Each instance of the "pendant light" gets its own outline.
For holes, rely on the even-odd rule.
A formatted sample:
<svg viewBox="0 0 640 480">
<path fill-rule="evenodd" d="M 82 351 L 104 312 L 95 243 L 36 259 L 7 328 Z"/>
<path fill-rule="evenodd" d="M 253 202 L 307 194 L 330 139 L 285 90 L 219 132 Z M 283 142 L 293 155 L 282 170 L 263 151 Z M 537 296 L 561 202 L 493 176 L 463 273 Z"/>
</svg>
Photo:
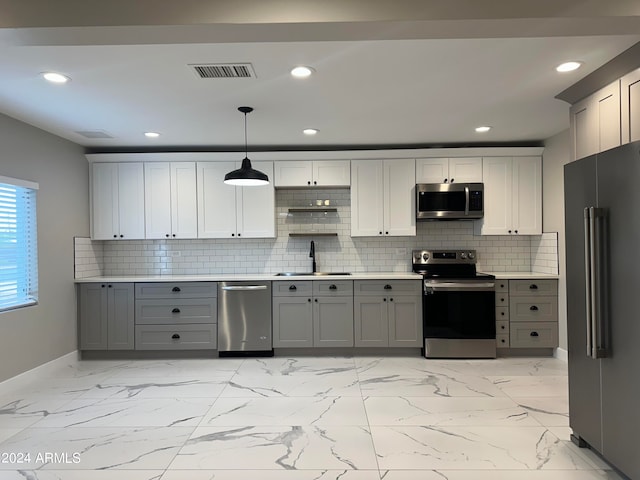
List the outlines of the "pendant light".
<svg viewBox="0 0 640 480">
<path fill-rule="evenodd" d="M 243 106 L 237 109 L 244 114 L 245 142 L 245 157 L 242 162 L 241 168 L 230 172 L 225 175 L 224 182 L 225 184 L 238 186 L 254 186 L 267 185 L 269 182 L 268 176 L 264 173 L 252 168 L 251 163 L 248 157 L 247 140 L 247 124 L 246 115 L 254 110 L 252 107 Z"/>
</svg>

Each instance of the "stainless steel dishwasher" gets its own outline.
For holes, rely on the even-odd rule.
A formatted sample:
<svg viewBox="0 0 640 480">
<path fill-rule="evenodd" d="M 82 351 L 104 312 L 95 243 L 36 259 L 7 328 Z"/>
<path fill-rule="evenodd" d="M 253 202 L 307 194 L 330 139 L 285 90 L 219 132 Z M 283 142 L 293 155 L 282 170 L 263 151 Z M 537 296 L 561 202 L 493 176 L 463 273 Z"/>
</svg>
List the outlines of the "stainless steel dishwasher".
<svg viewBox="0 0 640 480">
<path fill-rule="evenodd" d="M 219 356 L 273 356 L 272 337 L 272 326 L 271 281 L 265 281 L 255 282 L 251 281 L 218 282 L 218 350 Z"/>
</svg>

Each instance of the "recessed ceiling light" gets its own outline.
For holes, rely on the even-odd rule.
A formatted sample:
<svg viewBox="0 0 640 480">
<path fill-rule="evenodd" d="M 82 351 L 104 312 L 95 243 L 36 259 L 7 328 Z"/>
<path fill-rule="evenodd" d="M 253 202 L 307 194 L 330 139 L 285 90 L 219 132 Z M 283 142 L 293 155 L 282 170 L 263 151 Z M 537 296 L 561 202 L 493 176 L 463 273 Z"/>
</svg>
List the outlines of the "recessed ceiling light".
<svg viewBox="0 0 640 480">
<path fill-rule="evenodd" d="M 312 74 L 314 70 L 312 68 L 305 66 L 297 66 L 290 71 L 291 75 L 297 78 L 304 78 L 308 77 Z"/>
<path fill-rule="evenodd" d="M 67 83 L 70 79 L 70 78 L 62 74 L 54 72 L 46 72 L 42 73 L 43 78 L 52 83 L 62 84 Z"/>
<path fill-rule="evenodd" d="M 570 61 L 561 64 L 556 67 L 556 71 L 561 73 L 570 72 L 575 70 L 581 67 L 582 63 L 577 61 Z"/>
<path fill-rule="evenodd" d="M 149 138 L 156 138 L 160 136 L 160 133 L 154 132 L 145 132 L 144 135 Z"/>
<path fill-rule="evenodd" d="M 312 128 L 307 128 L 303 130 L 303 133 L 306 135 L 316 135 L 319 131 L 318 129 Z"/>
<path fill-rule="evenodd" d="M 479 133 L 484 133 L 489 131 L 493 127 L 489 126 L 480 126 L 475 128 L 475 131 Z"/>
</svg>

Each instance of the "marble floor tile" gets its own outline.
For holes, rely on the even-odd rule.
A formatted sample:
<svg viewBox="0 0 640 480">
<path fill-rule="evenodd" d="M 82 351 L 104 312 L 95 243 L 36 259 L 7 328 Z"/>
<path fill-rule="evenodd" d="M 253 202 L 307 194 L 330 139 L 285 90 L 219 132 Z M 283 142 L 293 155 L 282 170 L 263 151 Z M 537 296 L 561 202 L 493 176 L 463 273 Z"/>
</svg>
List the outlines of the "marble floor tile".
<svg viewBox="0 0 640 480">
<path fill-rule="evenodd" d="M 462 376 L 452 377 L 434 374 L 410 377 L 400 373 L 381 376 L 360 376 L 360 386 L 363 396 L 400 396 L 404 397 L 417 396 L 441 396 L 446 397 L 463 396 L 476 397 L 480 396 L 495 397 L 505 397 L 504 392 L 490 381 L 480 377 Z"/>
<path fill-rule="evenodd" d="M 255 427 L 250 426 L 236 427 L 198 427 L 170 465 L 169 469 L 214 469 L 235 470 L 247 468 L 265 470 L 358 470 L 378 469 L 370 433 L 366 427 L 274 426 Z"/>
<path fill-rule="evenodd" d="M 330 376 L 340 373 L 350 372 L 355 370 L 355 363 L 353 358 L 345 357 L 299 357 L 295 358 L 277 357 L 270 358 L 256 358 L 248 359 L 238 368 L 236 373 L 241 376 L 248 375 L 253 376 L 257 375 L 268 376 L 283 376 L 306 375 L 311 374 L 319 376 Z"/>
<path fill-rule="evenodd" d="M 348 397 L 316 397 L 308 398 L 304 397 L 282 398 L 267 397 L 269 398 L 219 398 L 203 419 L 199 426 L 237 426 L 250 425 L 254 426 L 277 425 L 297 425 L 338 426 L 343 425 L 364 426 L 369 425 L 362 398 Z"/>
<path fill-rule="evenodd" d="M 249 480 L 253 479 L 266 480 L 380 480 L 380 475 L 377 469 L 372 470 L 169 470 L 162 476 L 161 480 Z"/>
<path fill-rule="evenodd" d="M 355 363 L 358 374 L 363 377 L 382 376 L 394 375 L 399 373 L 409 376 L 422 376 L 428 374 L 440 374 L 453 377 L 460 375 L 464 375 L 475 374 L 470 363 L 465 359 L 449 360 L 427 359 L 420 357 L 355 357 Z"/>
<path fill-rule="evenodd" d="M 60 470 L 17 470 L 13 472 L 0 471 L 0 480 L 161 480 L 164 470 Z"/>
<path fill-rule="evenodd" d="M 300 374 L 271 376 L 259 375 L 236 375 L 230 379 L 219 397 L 285 397 L 348 396 L 361 398 L 362 394 L 356 373 L 352 371 L 329 375 Z"/>
<path fill-rule="evenodd" d="M 597 468 L 590 461 L 543 427 L 477 427 L 473 426 L 463 427 L 382 427 L 372 426 L 371 430 L 380 468 L 385 470 L 410 469 L 426 469 L 445 470 L 449 469 L 494 470 L 587 470 Z"/>
<path fill-rule="evenodd" d="M 226 380 L 230 379 L 244 360 L 211 358 L 210 359 L 169 360 L 137 361 L 131 362 L 113 371 L 108 379 L 114 381 L 124 378 L 144 378 L 150 380 L 160 378 L 165 379 L 169 377 L 173 379 L 178 378 L 184 380 Z"/>
<path fill-rule="evenodd" d="M 568 397 L 561 396 L 555 397 L 515 397 L 515 401 L 543 426 L 569 426 L 569 412 Z"/>
<path fill-rule="evenodd" d="M 399 425 L 432 426 L 464 426 L 468 425 L 485 426 L 539 426 L 538 422 L 530 417 L 526 409 L 522 408 L 511 399 L 504 397 L 378 397 L 366 397 L 365 402 L 365 408 L 370 425 L 394 426 Z"/>
<path fill-rule="evenodd" d="M 479 359 L 469 360 L 465 362 L 464 372 L 469 375 L 478 375 L 482 376 L 486 375 L 501 376 L 565 376 L 568 374 L 567 363 L 554 358 L 507 357 L 509 358 L 485 359 Z"/>
<path fill-rule="evenodd" d="M 591 470 L 587 471 L 583 470 L 495 470 L 387 470 L 381 472 L 381 479 L 386 480 L 623 480 L 620 476 L 611 471 Z"/>
<path fill-rule="evenodd" d="M 109 379 L 97 384 L 91 389 L 81 395 L 78 399 L 95 398 L 195 398 L 200 397 L 214 399 L 218 397 L 228 384 L 228 380 L 213 379 L 203 380 L 170 377 L 162 378 L 120 378 L 114 379 Z"/>
<path fill-rule="evenodd" d="M 23 428 L 0 428 L 0 444 L 6 440 L 12 437 L 23 430 Z"/>
<path fill-rule="evenodd" d="M 487 376 L 488 379 L 508 396 L 513 398 L 520 397 L 550 397 L 557 396 L 568 397 L 568 383 L 567 376 Z"/>
<path fill-rule="evenodd" d="M 35 424 L 35 428 L 94 427 L 110 427 L 185 426 L 197 426 L 213 403 L 215 399 L 199 398 L 173 398 L 169 399 L 127 398 L 110 398 L 106 399 L 89 399 L 75 400 L 67 404 L 62 408 L 50 414 Z"/>
<path fill-rule="evenodd" d="M 18 465 L 0 462 L 0 479 L 4 470 L 30 470 L 34 469 L 51 470 L 107 470 L 111 469 L 126 470 L 165 470 L 192 433 L 194 428 L 183 427 L 112 428 L 32 428 L 26 429 L 0 444 L 0 450 L 7 452 L 30 452 L 30 461 Z M 57 454 L 58 458 L 52 461 L 46 454 Z"/>
<path fill-rule="evenodd" d="M 0 429 L 21 428 L 29 427 L 57 410 L 70 403 L 72 399 L 65 396 L 46 396 L 42 394 L 33 395 L 18 398 L 9 396 L 0 399 Z"/>
</svg>

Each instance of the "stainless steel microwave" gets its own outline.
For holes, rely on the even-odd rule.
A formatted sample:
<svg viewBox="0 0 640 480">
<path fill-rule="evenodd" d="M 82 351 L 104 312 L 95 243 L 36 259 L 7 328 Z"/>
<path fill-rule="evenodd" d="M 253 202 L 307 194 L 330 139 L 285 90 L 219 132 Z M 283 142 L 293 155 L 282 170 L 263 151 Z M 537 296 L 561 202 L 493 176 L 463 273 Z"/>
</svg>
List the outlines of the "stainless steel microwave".
<svg viewBox="0 0 640 480">
<path fill-rule="evenodd" d="M 483 217 L 483 199 L 484 188 L 483 183 L 446 183 L 442 184 L 416 184 L 416 219 L 421 220 L 442 220 L 479 219 Z"/>
</svg>

